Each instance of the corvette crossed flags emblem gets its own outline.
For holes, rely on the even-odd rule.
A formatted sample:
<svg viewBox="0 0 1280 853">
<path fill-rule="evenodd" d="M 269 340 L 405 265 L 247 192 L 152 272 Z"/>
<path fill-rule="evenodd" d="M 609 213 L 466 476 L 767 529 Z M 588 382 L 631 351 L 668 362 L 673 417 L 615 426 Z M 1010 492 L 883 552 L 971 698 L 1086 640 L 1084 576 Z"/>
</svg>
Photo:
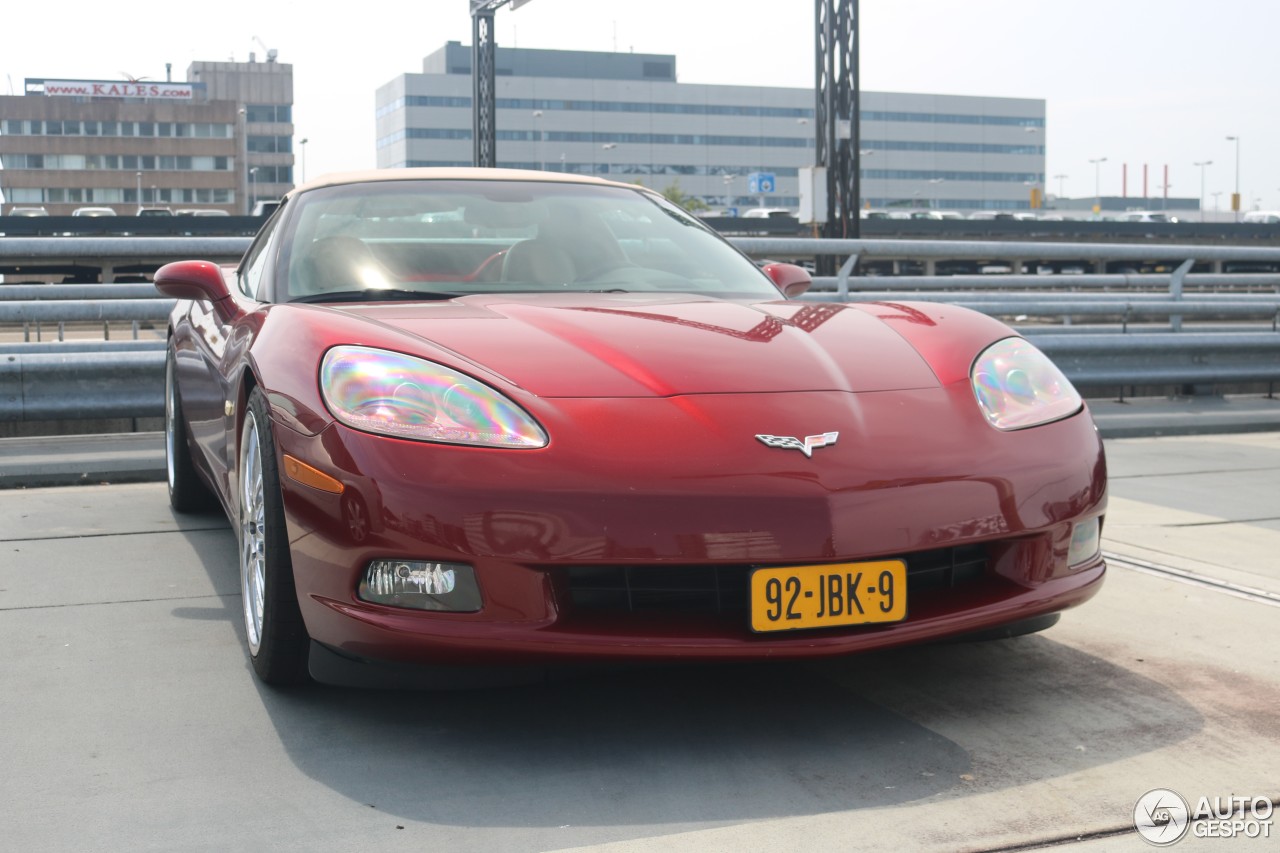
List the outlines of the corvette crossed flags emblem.
<svg viewBox="0 0 1280 853">
<path fill-rule="evenodd" d="M 787 449 L 795 449 L 800 451 L 807 457 L 811 457 L 815 449 L 835 444 L 838 437 L 838 432 L 829 432 L 817 435 L 806 436 L 803 440 L 792 436 L 779 436 L 760 434 L 754 436 L 768 446 Z"/>
</svg>

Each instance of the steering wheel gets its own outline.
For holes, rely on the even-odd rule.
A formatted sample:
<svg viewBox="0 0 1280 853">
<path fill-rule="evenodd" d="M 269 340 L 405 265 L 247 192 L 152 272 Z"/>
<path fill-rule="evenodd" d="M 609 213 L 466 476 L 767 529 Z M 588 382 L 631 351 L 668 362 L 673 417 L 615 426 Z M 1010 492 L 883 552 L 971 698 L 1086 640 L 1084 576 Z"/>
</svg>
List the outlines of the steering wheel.
<svg viewBox="0 0 1280 853">
<path fill-rule="evenodd" d="M 575 282 L 588 282 L 596 280 L 608 273 L 622 269 L 633 268 L 638 266 L 626 260 L 618 259 L 614 259 L 599 265 L 575 277 Z"/>
</svg>

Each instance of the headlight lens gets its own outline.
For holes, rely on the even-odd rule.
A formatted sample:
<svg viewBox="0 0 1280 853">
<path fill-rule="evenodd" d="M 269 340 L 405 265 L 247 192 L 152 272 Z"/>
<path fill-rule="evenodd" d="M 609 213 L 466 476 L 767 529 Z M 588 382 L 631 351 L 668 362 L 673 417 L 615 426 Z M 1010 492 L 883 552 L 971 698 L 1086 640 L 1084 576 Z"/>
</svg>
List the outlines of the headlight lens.
<svg viewBox="0 0 1280 853">
<path fill-rule="evenodd" d="M 442 365 L 399 353 L 359 346 L 338 346 L 326 352 L 320 371 L 320 386 L 326 405 L 339 421 L 356 429 L 402 438 L 445 443 L 513 448 L 538 448 L 546 446 L 549 440 L 539 425 L 517 405 L 487 385 Z"/>
<path fill-rule="evenodd" d="M 999 430 L 1015 430 L 1038 425 L 1068 417 L 1081 409 L 1084 402 L 1069 381 L 1047 357 L 1022 337 L 1010 337 L 991 345 L 976 360 L 971 371 L 971 383 L 979 405 L 988 421 Z"/>
</svg>

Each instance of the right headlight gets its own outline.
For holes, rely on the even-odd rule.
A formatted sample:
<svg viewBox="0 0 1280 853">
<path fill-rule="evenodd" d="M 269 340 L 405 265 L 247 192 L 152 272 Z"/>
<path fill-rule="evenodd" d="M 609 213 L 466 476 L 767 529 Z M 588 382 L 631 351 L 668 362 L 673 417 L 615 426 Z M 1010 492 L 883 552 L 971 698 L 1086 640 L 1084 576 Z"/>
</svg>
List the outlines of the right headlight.
<svg viewBox="0 0 1280 853">
<path fill-rule="evenodd" d="M 1078 412 L 1083 407 L 1083 400 L 1065 376 L 1047 357 L 1024 338 L 1010 337 L 992 344 L 978 356 L 971 369 L 971 384 L 978 403 L 989 423 L 1000 430 L 1016 430 L 1062 419 Z"/>
<path fill-rule="evenodd" d="M 338 421 L 357 429 L 400 438 L 456 444 L 509 448 L 541 448 L 548 444 L 548 436 L 529 414 L 496 390 L 472 378 L 437 363 L 399 353 L 362 346 L 337 346 L 327 351 L 320 369 L 320 386 L 325 403 Z"/>
</svg>

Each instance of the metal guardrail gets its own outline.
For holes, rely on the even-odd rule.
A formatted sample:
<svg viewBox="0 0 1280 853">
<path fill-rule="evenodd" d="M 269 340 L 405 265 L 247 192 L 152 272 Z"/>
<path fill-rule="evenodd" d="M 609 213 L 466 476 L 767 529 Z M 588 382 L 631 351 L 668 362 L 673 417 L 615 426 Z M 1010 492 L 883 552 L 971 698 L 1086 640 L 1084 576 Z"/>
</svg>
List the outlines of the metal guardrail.
<svg viewBox="0 0 1280 853">
<path fill-rule="evenodd" d="M 1280 263 L 1280 249 L 1196 246 L 876 240 L 844 241 L 752 237 L 732 241 L 752 257 L 797 260 L 832 254 L 844 260 L 840 276 L 817 278 L 813 290 L 802 298 L 811 301 L 942 301 L 1009 318 L 1028 316 L 1068 321 L 1087 317 L 1111 319 L 1122 330 L 1131 319 L 1169 317 L 1170 331 L 1130 335 L 1111 333 L 1038 334 L 1033 327 L 1022 332 L 1056 361 L 1081 388 L 1280 382 L 1280 273 L 1190 273 L 1194 262 Z M 162 416 L 163 341 L 103 341 L 0 343 L 0 422 Z M 84 284 L 76 285 L 0 285 L 0 323 L 19 324 L 110 322 L 163 323 L 173 305 L 147 284 Z M 101 267 L 107 277 L 123 263 L 157 266 L 171 260 L 196 256 L 221 263 L 235 260 L 249 244 L 247 238 L 6 238 L 0 241 L 0 268 L 54 262 Z M 1102 260 L 1165 261 L 1178 267 L 1168 274 L 919 276 L 899 277 L 852 275 L 858 261 L 870 258 L 991 259 L 1098 261 Z M 1183 318 L 1265 319 L 1273 331 L 1181 332 Z"/>
</svg>

